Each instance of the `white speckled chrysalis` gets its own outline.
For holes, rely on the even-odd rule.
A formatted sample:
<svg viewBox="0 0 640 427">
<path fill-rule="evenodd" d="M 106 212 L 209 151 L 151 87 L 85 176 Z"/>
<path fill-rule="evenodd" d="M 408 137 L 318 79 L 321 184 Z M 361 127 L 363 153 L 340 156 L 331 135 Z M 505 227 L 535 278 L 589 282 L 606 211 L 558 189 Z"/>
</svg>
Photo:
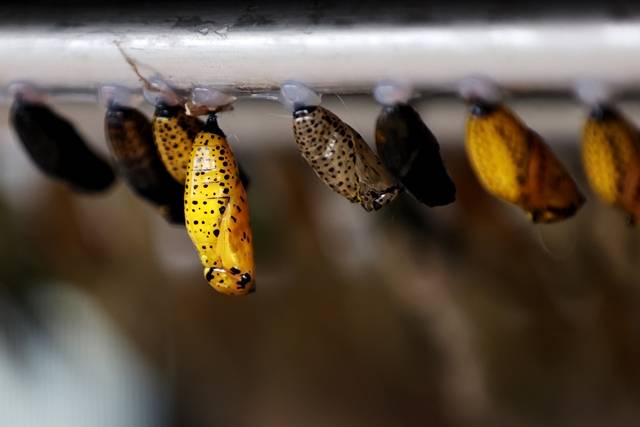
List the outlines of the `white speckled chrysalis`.
<svg viewBox="0 0 640 427">
<path fill-rule="evenodd" d="M 354 203 L 358 203 L 367 211 L 377 210 L 393 200 L 398 195 L 400 188 L 393 176 L 389 173 L 376 155 L 357 132 L 331 112 L 319 105 L 320 97 L 311 90 L 300 83 L 288 82 L 281 87 L 281 98 L 284 104 L 293 110 L 293 122 L 294 138 L 303 157 L 318 176 L 333 190 Z"/>
</svg>

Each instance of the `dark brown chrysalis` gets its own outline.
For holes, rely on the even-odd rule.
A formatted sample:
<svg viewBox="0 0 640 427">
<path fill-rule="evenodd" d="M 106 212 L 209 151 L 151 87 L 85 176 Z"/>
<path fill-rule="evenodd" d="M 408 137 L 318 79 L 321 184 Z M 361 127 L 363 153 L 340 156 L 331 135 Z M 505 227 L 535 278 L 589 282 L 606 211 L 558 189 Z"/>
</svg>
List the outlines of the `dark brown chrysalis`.
<svg viewBox="0 0 640 427">
<path fill-rule="evenodd" d="M 376 144 L 378 155 L 389 171 L 395 175 L 403 185 L 416 199 L 430 207 L 447 205 L 455 201 L 456 190 L 455 185 L 448 173 L 441 157 L 438 141 L 422 120 L 418 113 L 409 104 L 399 103 L 394 105 L 384 106 L 377 120 L 376 127 Z"/>
<path fill-rule="evenodd" d="M 105 118 L 105 131 L 106 137 L 121 174 L 130 188 L 138 195 L 160 208 L 163 215 L 167 221 L 177 224 L 184 224 L 184 215 L 183 200 L 184 186 L 180 184 L 167 172 L 157 151 L 153 139 L 153 133 L 151 123 L 144 114 L 135 109 L 111 103 L 107 110 Z"/>
<path fill-rule="evenodd" d="M 42 172 L 50 176 L 64 181 L 76 190 L 84 192 L 99 192 L 107 189 L 115 180 L 114 172 L 108 163 L 98 156 L 90 149 L 71 123 L 41 102 L 28 101 L 17 95 L 12 105 L 10 113 L 10 121 L 22 144 L 30 157 Z"/>
</svg>

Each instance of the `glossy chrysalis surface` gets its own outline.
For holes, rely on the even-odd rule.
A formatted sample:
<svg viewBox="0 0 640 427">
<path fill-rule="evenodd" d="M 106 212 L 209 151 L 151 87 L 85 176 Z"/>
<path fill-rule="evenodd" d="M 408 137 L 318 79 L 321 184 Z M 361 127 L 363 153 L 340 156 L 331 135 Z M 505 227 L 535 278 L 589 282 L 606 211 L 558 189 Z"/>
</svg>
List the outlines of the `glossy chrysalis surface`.
<svg viewBox="0 0 640 427">
<path fill-rule="evenodd" d="M 158 151 L 167 170 L 176 181 L 181 184 L 185 182 L 189 158 L 192 151 L 193 142 L 196 136 L 203 126 L 203 122 L 199 118 L 187 115 L 183 105 L 171 105 L 160 103 L 155 109 L 154 115 L 152 121 L 153 136 Z"/>
<path fill-rule="evenodd" d="M 417 112 L 409 104 L 397 104 L 384 106 L 377 120 L 375 134 L 377 151 L 380 158 L 389 171 L 396 176 L 407 190 L 419 201 L 431 207 L 446 205 L 455 202 L 456 188 L 446 169 L 441 157 L 438 141 L 422 120 Z"/>
<path fill-rule="evenodd" d="M 510 111 L 502 105 L 491 105 L 475 102 L 467 121 L 466 132 L 466 150 L 472 166 L 482 186 L 491 194 L 506 201 L 517 205 L 527 212 L 533 222 L 545 223 L 559 221 L 574 215 L 584 202 L 584 198 L 572 178 L 538 134 L 527 127 Z"/>
<path fill-rule="evenodd" d="M 219 292 L 229 295 L 245 295 L 255 291 L 255 270 L 253 254 L 252 233 L 249 220 L 249 211 L 247 195 L 241 180 L 238 166 L 224 133 L 218 126 L 215 113 L 211 113 L 205 125 L 195 138 L 188 166 L 184 197 L 184 208 L 187 231 L 199 254 L 201 262 L 204 267 L 204 276 L 211 286 Z"/>
<path fill-rule="evenodd" d="M 155 110 L 152 121 L 153 137 L 165 168 L 177 182 L 181 184 L 185 182 L 187 168 L 193 144 L 193 140 L 205 124 L 197 117 L 188 115 L 182 105 L 171 106 L 161 103 Z M 248 175 L 243 168 L 239 165 L 241 178 L 245 188 L 248 188 L 250 179 Z"/>
<path fill-rule="evenodd" d="M 398 195 L 400 188 L 394 177 L 389 173 L 376 155 L 358 133 L 329 110 L 319 106 L 297 107 L 293 114 L 294 137 L 303 157 L 313 169 L 317 176 L 323 180 L 330 188 L 354 203 L 358 203 L 367 211 L 377 210 L 392 201 Z"/>
<path fill-rule="evenodd" d="M 22 99 L 18 94 L 12 105 L 10 113 L 10 121 L 22 144 L 33 161 L 45 174 L 64 181 L 76 190 L 84 192 L 99 192 L 105 190 L 112 185 L 115 179 L 114 173 L 110 165 L 92 151 L 70 122 L 56 113 L 46 105 L 40 102 L 35 102 Z"/>
<path fill-rule="evenodd" d="M 170 223 L 184 224 L 184 210 L 183 206 L 184 186 L 178 183 L 166 170 L 154 145 L 151 123 L 147 117 L 136 109 L 111 103 L 108 108 L 105 117 L 105 131 L 106 137 L 121 174 L 130 188 L 141 197 L 159 207 L 163 215 Z"/>
<path fill-rule="evenodd" d="M 596 194 L 607 203 L 618 207 L 628 214 L 631 223 L 636 223 L 640 217 L 640 135 L 637 128 L 632 124 L 619 111 L 609 106 L 602 105 L 593 107 L 583 129 L 582 146 L 582 157 L 584 169 L 590 185 Z"/>
</svg>

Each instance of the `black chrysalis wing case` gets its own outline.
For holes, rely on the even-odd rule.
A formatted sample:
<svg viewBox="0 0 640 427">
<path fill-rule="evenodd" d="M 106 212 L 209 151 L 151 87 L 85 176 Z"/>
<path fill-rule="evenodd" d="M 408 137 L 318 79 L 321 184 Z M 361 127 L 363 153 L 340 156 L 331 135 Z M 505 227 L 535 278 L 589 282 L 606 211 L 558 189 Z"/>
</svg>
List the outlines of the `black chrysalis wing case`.
<svg viewBox="0 0 640 427">
<path fill-rule="evenodd" d="M 10 113 L 10 121 L 22 144 L 33 161 L 45 174 L 64 181 L 78 191 L 89 192 L 98 192 L 106 189 L 115 181 L 115 175 L 109 164 L 99 157 L 90 149 L 71 123 L 53 111 L 43 103 L 30 101 L 24 99 L 18 94 L 12 105 Z"/>
</svg>

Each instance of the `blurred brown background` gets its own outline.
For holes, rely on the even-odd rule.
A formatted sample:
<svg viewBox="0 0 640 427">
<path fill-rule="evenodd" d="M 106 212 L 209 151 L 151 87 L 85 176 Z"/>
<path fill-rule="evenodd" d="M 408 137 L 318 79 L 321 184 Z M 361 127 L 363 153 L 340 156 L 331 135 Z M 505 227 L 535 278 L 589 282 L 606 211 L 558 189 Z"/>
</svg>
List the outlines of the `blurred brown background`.
<svg viewBox="0 0 640 427">
<path fill-rule="evenodd" d="M 214 292 L 204 281 L 197 257 L 183 229 L 167 226 L 151 207 L 135 197 L 121 182 L 107 194 L 91 197 L 74 194 L 63 185 L 43 178 L 32 166 L 5 125 L 1 129 L 0 162 L 0 425 L 358 426 L 423 425 L 446 426 L 510 425 L 517 426 L 632 426 L 640 423 L 640 299 L 640 232 L 626 225 L 622 214 L 600 203 L 586 186 L 579 159 L 579 134 L 584 111 L 567 100 L 535 98 L 511 102 L 524 119 L 550 142 L 588 196 L 588 204 L 572 219 L 557 225 L 531 225 L 519 210 L 488 197 L 472 175 L 462 147 L 465 107 L 457 100 L 427 99 L 419 104 L 420 113 L 441 141 L 444 158 L 457 185 L 458 201 L 452 206 L 430 210 L 405 196 L 381 212 L 370 214 L 333 193 L 320 182 L 296 152 L 289 115 L 274 103 L 242 100 L 220 123 L 252 179 L 249 192 L 257 263 L 257 292 L 247 298 L 228 298 Z M 326 105 L 371 141 L 378 107 L 367 99 L 325 97 Z M 103 108 L 69 103 L 56 108 L 71 118 L 98 149 L 107 152 L 102 133 Z M 636 120 L 640 113 L 634 104 L 622 106 Z M 7 124 L 7 110 L 0 110 L 0 122 Z"/>
</svg>

